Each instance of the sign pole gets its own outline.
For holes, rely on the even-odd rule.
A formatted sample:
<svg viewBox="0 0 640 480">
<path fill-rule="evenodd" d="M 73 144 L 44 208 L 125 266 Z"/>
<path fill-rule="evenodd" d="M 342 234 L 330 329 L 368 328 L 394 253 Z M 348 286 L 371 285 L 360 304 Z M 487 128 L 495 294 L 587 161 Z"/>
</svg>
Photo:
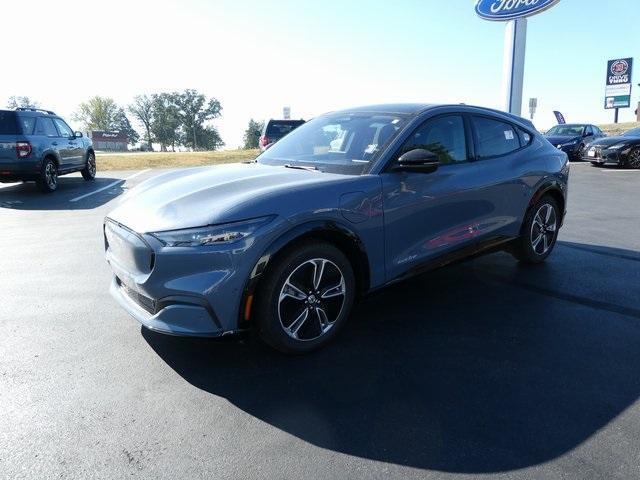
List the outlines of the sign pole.
<svg viewBox="0 0 640 480">
<path fill-rule="evenodd" d="M 615 108 L 615 110 L 614 123 L 618 124 L 619 114 L 619 108 Z"/>
<path fill-rule="evenodd" d="M 527 18 L 519 18 L 517 19 L 508 21 L 506 24 L 503 69 L 503 94 L 505 110 L 520 117 L 522 108 L 524 72 L 526 45 L 527 23 Z"/>
</svg>

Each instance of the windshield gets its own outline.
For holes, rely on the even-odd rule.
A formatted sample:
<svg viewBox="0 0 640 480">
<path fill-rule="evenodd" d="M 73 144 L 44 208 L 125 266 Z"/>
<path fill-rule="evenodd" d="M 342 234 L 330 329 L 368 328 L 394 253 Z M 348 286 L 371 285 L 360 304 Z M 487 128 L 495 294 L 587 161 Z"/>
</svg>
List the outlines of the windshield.
<svg viewBox="0 0 640 480">
<path fill-rule="evenodd" d="M 585 125 L 557 125 L 550 129 L 546 134 L 548 136 L 552 135 L 561 136 L 577 136 L 582 135 L 583 130 Z"/>
<path fill-rule="evenodd" d="M 406 118 L 400 115 L 371 113 L 326 114 L 312 120 L 299 127 L 269 148 L 257 158 L 259 163 L 271 165 L 289 165 L 311 166 L 323 171 L 356 175 L 363 174 L 383 149 L 395 136 L 405 124 Z"/>
<path fill-rule="evenodd" d="M 623 133 L 623 136 L 632 137 L 640 137 L 640 128 L 635 128 Z"/>
</svg>

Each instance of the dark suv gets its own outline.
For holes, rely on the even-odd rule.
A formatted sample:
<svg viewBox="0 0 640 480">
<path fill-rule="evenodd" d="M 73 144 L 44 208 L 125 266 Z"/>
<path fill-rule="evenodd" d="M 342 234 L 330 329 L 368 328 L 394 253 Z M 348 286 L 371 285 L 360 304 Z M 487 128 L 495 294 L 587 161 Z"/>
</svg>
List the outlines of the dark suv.
<svg viewBox="0 0 640 480">
<path fill-rule="evenodd" d="M 15 110 L 0 110 L 0 182 L 35 181 L 43 192 L 54 192 L 57 188 L 59 175 L 80 171 L 85 180 L 94 180 L 96 172 L 95 155 L 91 140 L 78 132 L 73 132 L 66 122 L 51 111 L 29 108 L 19 108 Z"/>
<path fill-rule="evenodd" d="M 259 146 L 261 151 L 265 151 L 269 147 L 293 130 L 305 123 L 305 120 L 277 120 L 271 119 L 265 124 L 259 140 Z"/>
</svg>

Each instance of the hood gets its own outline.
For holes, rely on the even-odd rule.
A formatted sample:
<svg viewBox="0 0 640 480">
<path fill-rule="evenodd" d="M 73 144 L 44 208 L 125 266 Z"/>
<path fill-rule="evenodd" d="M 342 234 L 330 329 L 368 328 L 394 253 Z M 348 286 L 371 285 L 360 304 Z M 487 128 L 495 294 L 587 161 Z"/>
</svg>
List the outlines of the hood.
<svg viewBox="0 0 640 480">
<path fill-rule="evenodd" d="M 583 137 L 579 136 L 568 136 L 556 135 L 552 135 L 550 136 L 545 136 L 546 139 L 555 146 L 568 143 L 575 140 L 579 140 Z"/>
<path fill-rule="evenodd" d="M 253 164 L 233 164 L 177 170 L 158 175 L 140 184 L 125 195 L 117 208 L 107 216 L 139 233 L 187 228 L 237 221 L 272 214 L 278 214 L 269 198 L 285 192 L 290 195 L 314 185 L 343 180 L 349 176 L 251 163 Z"/>
<path fill-rule="evenodd" d="M 609 146 L 621 143 L 640 143 L 640 138 L 634 137 L 616 136 L 612 136 L 614 137 L 609 137 L 599 138 L 593 141 L 591 145 L 605 146 Z"/>
</svg>

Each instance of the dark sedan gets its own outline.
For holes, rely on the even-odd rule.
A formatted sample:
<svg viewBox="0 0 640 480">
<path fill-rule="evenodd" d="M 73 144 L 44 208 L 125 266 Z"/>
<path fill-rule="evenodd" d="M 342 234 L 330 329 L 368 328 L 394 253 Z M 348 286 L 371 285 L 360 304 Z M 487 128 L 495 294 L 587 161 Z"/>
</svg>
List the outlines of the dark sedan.
<svg viewBox="0 0 640 480">
<path fill-rule="evenodd" d="M 589 145 L 585 152 L 584 160 L 590 161 L 593 165 L 598 166 L 611 165 L 636 169 L 640 169 L 640 128 L 636 128 L 626 132 L 620 136 L 602 138 L 595 141 Z"/>
<path fill-rule="evenodd" d="M 586 145 L 597 139 L 606 136 L 597 126 L 588 124 L 564 124 L 555 126 L 546 133 L 545 136 L 549 142 L 567 154 L 571 160 L 580 160 L 584 153 Z"/>
</svg>

